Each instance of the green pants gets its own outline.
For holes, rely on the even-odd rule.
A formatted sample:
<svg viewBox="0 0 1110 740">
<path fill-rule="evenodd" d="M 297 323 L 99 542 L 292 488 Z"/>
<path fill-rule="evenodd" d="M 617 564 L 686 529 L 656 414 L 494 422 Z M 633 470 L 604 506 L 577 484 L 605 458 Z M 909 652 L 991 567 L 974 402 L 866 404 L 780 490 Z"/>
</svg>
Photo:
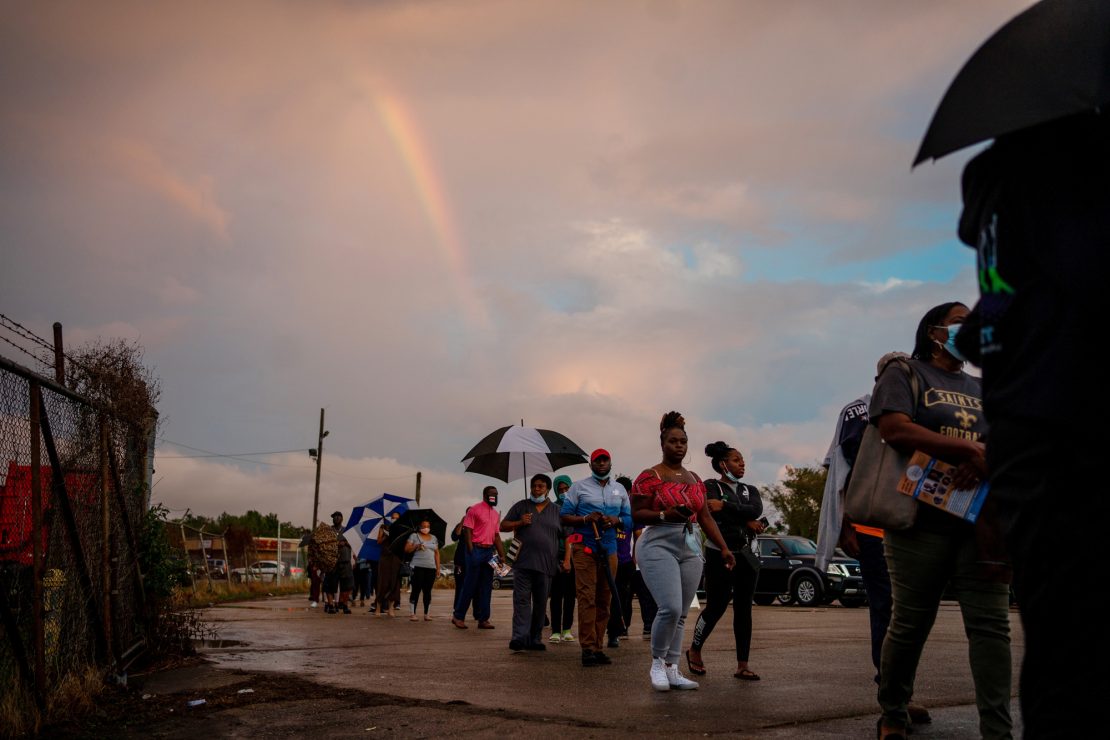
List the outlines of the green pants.
<svg viewBox="0 0 1110 740">
<path fill-rule="evenodd" d="M 1011 663 L 1007 585 L 984 580 L 977 574 L 975 538 L 971 530 L 958 536 L 911 530 L 886 531 L 884 542 L 893 595 L 892 617 L 882 649 L 878 698 L 885 725 L 905 728 L 908 723 L 906 706 L 913 693 L 915 676 L 922 651 L 935 620 L 942 594 L 949 585 L 959 603 L 969 644 L 969 656 L 980 720 L 980 733 L 983 738 L 1012 738 L 1010 710 Z"/>
</svg>

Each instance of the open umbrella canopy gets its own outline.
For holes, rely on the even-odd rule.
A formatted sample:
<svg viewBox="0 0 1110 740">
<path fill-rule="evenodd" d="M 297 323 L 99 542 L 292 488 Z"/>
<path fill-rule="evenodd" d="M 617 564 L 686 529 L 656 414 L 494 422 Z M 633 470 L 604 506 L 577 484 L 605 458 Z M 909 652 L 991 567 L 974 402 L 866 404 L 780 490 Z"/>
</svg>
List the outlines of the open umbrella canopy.
<svg viewBox="0 0 1110 740">
<path fill-rule="evenodd" d="M 343 535 L 349 543 L 359 559 L 374 561 L 380 560 L 381 548 L 377 541 L 378 532 L 383 522 L 395 512 L 402 514 L 407 510 L 413 499 L 386 493 L 381 496 L 353 509 L 347 522 Z"/>
<path fill-rule="evenodd" d="M 914 166 L 927 159 L 936 159 L 972 144 L 1110 104 L 1110 2 L 1099 0 L 1042 0 L 1004 25 L 977 50 L 958 73 L 939 104 L 914 161 Z"/>
<path fill-rule="evenodd" d="M 421 522 L 426 520 L 430 522 L 431 533 L 437 538 L 440 549 L 446 545 L 447 522 L 432 509 L 425 508 L 423 509 L 409 509 L 403 513 L 395 523 L 390 526 L 390 531 L 393 536 L 395 554 L 402 554 L 404 543 L 412 533 L 417 532 Z"/>
<path fill-rule="evenodd" d="M 466 471 L 496 478 L 507 483 L 538 473 L 551 472 L 566 466 L 587 463 L 587 455 L 579 446 L 562 434 L 549 430 L 511 425 L 499 429 L 488 435 L 472 448 L 462 460 Z"/>
</svg>

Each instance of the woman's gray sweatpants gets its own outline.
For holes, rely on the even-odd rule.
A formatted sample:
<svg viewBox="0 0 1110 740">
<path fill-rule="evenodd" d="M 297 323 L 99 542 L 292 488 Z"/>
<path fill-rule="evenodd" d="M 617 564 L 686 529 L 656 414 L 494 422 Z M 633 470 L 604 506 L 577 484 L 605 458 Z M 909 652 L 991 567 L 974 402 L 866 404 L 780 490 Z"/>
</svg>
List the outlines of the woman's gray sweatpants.
<svg viewBox="0 0 1110 740">
<path fill-rule="evenodd" d="M 687 545 L 684 527 L 678 524 L 661 524 L 649 526 L 636 544 L 635 556 L 644 581 L 658 605 L 658 611 L 651 631 L 651 650 L 653 658 L 663 658 L 667 664 L 677 663 L 682 653 L 685 621 L 703 571 L 703 557 L 692 551 Z"/>
</svg>

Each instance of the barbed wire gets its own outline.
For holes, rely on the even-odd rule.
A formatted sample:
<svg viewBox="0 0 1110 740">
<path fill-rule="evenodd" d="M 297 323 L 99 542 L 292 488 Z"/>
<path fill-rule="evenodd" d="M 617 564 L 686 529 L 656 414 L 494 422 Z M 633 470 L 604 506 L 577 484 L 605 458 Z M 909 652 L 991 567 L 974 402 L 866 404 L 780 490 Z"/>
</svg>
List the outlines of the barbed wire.
<svg viewBox="0 0 1110 740">
<path fill-rule="evenodd" d="M 39 361 L 48 367 L 54 367 L 53 357 L 56 351 L 55 346 L 52 341 L 48 340 L 19 322 L 0 312 L 0 327 L 5 328 L 19 336 L 40 346 L 51 353 L 51 360 L 46 360 L 36 357 Z M 62 351 L 63 358 L 74 365 L 87 371 L 91 369 L 84 363 L 74 358 L 70 353 Z"/>
<path fill-rule="evenodd" d="M 24 338 L 36 343 L 54 353 L 54 345 L 20 323 L 1 313 L 0 314 L 0 325 L 21 336 Z"/>
<path fill-rule="evenodd" d="M 52 366 L 52 363 L 40 357 L 24 347 L 1 335 L 0 336 L 0 340 L 32 358 L 39 363 L 47 367 Z"/>
</svg>

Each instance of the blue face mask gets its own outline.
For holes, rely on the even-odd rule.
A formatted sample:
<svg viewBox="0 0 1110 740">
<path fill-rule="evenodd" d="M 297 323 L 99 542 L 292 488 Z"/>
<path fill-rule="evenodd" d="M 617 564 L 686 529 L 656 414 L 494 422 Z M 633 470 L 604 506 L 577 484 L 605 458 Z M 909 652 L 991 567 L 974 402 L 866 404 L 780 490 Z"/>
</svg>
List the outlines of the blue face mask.
<svg viewBox="0 0 1110 740">
<path fill-rule="evenodd" d="M 961 362 L 967 362 L 966 358 L 960 353 L 955 344 L 955 340 L 957 335 L 962 328 L 962 324 L 951 324 L 946 327 L 937 327 L 946 329 L 948 334 L 947 340 L 941 345 L 952 357 Z"/>
<path fill-rule="evenodd" d="M 557 504 L 561 507 L 563 504 L 565 500 L 565 494 L 558 494 L 556 498 L 556 500 Z"/>
<path fill-rule="evenodd" d="M 610 478 L 610 474 L 601 475 L 595 472 L 592 472 L 592 476 L 596 481 L 601 482 L 605 481 Z"/>
<path fill-rule="evenodd" d="M 547 499 L 547 495 L 545 494 L 540 496 L 536 496 L 530 495 L 529 498 L 530 501 L 535 504 L 539 504 L 543 502 Z"/>
<path fill-rule="evenodd" d="M 730 480 L 735 483 L 739 483 L 741 480 L 726 469 L 725 472 L 725 476 Z"/>
</svg>

